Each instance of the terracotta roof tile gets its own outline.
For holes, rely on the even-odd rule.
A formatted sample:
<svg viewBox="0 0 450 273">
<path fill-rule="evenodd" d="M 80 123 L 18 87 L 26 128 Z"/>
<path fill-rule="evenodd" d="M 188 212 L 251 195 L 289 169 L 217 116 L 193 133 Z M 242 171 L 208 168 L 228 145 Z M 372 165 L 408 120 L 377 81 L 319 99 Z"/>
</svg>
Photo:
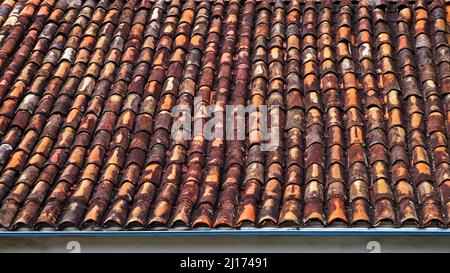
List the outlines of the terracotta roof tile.
<svg viewBox="0 0 450 273">
<path fill-rule="evenodd" d="M 450 223 L 450 42 L 450 3 L 446 1 L 360 1 L 234 1 L 124 1 L 5 0 L 0 3 L 0 225 L 6 229 L 118 228 L 122 229 L 284 227 L 335 226 L 431 226 L 448 227 Z M 268 106 L 267 113 L 261 108 L 244 116 L 205 117 L 211 106 L 216 114 L 229 106 Z M 207 124 L 212 135 L 194 128 L 197 123 Z M 229 124 L 246 124 L 248 129 L 243 133 Z M 235 137 L 223 140 L 220 131 Z M 193 127 L 179 130 L 179 124 L 189 124 Z"/>
</svg>

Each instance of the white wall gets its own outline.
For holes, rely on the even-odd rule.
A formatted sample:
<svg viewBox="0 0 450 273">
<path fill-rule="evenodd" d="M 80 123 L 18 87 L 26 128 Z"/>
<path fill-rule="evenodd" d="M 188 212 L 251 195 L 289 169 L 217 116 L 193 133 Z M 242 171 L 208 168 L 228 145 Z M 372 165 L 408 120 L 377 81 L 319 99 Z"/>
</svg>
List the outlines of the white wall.
<svg viewBox="0 0 450 273">
<path fill-rule="evenodd" d="M 219 236 L 194 236 L 190 237 L 182 236 L 171 237 L 165 236 L 159 237 L 140 236 L 136 237 L 51 237 L 29 238 L 0 238 L 0 252 L 71 252 L 67 248 L 76 250 L 79 245 L 82 252 L 93 252 L 97 251 L 108 252 L 371 252 L 367 249 L 380 248 L 381 252 L 450 252 L 450 236 L 445 237 L 423 236 L 385 236 L 381 237 L 367 236 L 343 236 L 335 237 L 331 236 L 317 237 L 310 236 L 306 237 L 296 236 L 237 236 L 233 237 Z"/>
</svg>

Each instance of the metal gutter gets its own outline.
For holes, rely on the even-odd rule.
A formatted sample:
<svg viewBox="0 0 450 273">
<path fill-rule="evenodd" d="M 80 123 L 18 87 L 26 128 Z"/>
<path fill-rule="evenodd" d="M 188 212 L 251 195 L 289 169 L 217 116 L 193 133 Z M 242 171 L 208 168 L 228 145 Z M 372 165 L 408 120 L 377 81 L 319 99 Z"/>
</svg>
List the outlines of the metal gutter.
<svg viewBox="0 0 450 273">
<path fill-rule="evenodd" d="M 434 228 L 417 228 L 411 227 L 393 228 L 389 227 L 363 228 L 358 227 L 350 228 L 346 227 L 342 228 L 332 227 L 334 228 L 303 228 L 299 229 L 279 228 L 258 228 L 234 230 L 201 229 L 197 230 L 141 230 L 137 231 L 123 230 L 102 230 L 104 231 L 88 230 L 58 231 L 12 231 L 0 230 L 0 237 L 54 237 L 81 236 L 85 237 L 110 236 L 114 236 L 118 237 L 125 236 L 450 236 L 450 229 Z"/>
</svg>

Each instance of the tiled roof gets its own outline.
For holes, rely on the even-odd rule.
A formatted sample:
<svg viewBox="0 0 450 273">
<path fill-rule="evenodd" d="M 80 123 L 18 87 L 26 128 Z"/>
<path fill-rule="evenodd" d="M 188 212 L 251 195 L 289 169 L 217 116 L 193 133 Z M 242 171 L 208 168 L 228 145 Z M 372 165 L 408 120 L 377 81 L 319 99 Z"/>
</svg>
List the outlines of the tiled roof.
<svg viewBox="0 0 450 273">
<path fill-rule="evenodd" d="M 125 228 L 283 226 L 302 227 L 315 225 L 402 226 L 450 226 L 450 220 L 450 43 L 450 1 L 362 1 L 356 4 L 349 1 L 223 1 L 207 2 L 181 1 L 113 0 L 3 0 L 0 5 L 0 227 L 7 229 L 51 227 L 55 229 L 117 226 Z M 281 134 L 274 148 L 266 151 L 257 130 L 246 131 L 245 140 L 206 139 L 202 134 L 195 135 L 191 141 L 172 138 L 174 124 L 183 118 L 171 115 L 177 105 L 194 109 L 194 97 L 200 99 L 199 107 L 234 105 L 279 106 L 280 112 L 268 112 L 281 121 L 268 129 Z M 214 131 L 226 126 L 223 118 L 214 124 Z M 190 122 L 205 118 L 194 116 Z"/>
</svg>

